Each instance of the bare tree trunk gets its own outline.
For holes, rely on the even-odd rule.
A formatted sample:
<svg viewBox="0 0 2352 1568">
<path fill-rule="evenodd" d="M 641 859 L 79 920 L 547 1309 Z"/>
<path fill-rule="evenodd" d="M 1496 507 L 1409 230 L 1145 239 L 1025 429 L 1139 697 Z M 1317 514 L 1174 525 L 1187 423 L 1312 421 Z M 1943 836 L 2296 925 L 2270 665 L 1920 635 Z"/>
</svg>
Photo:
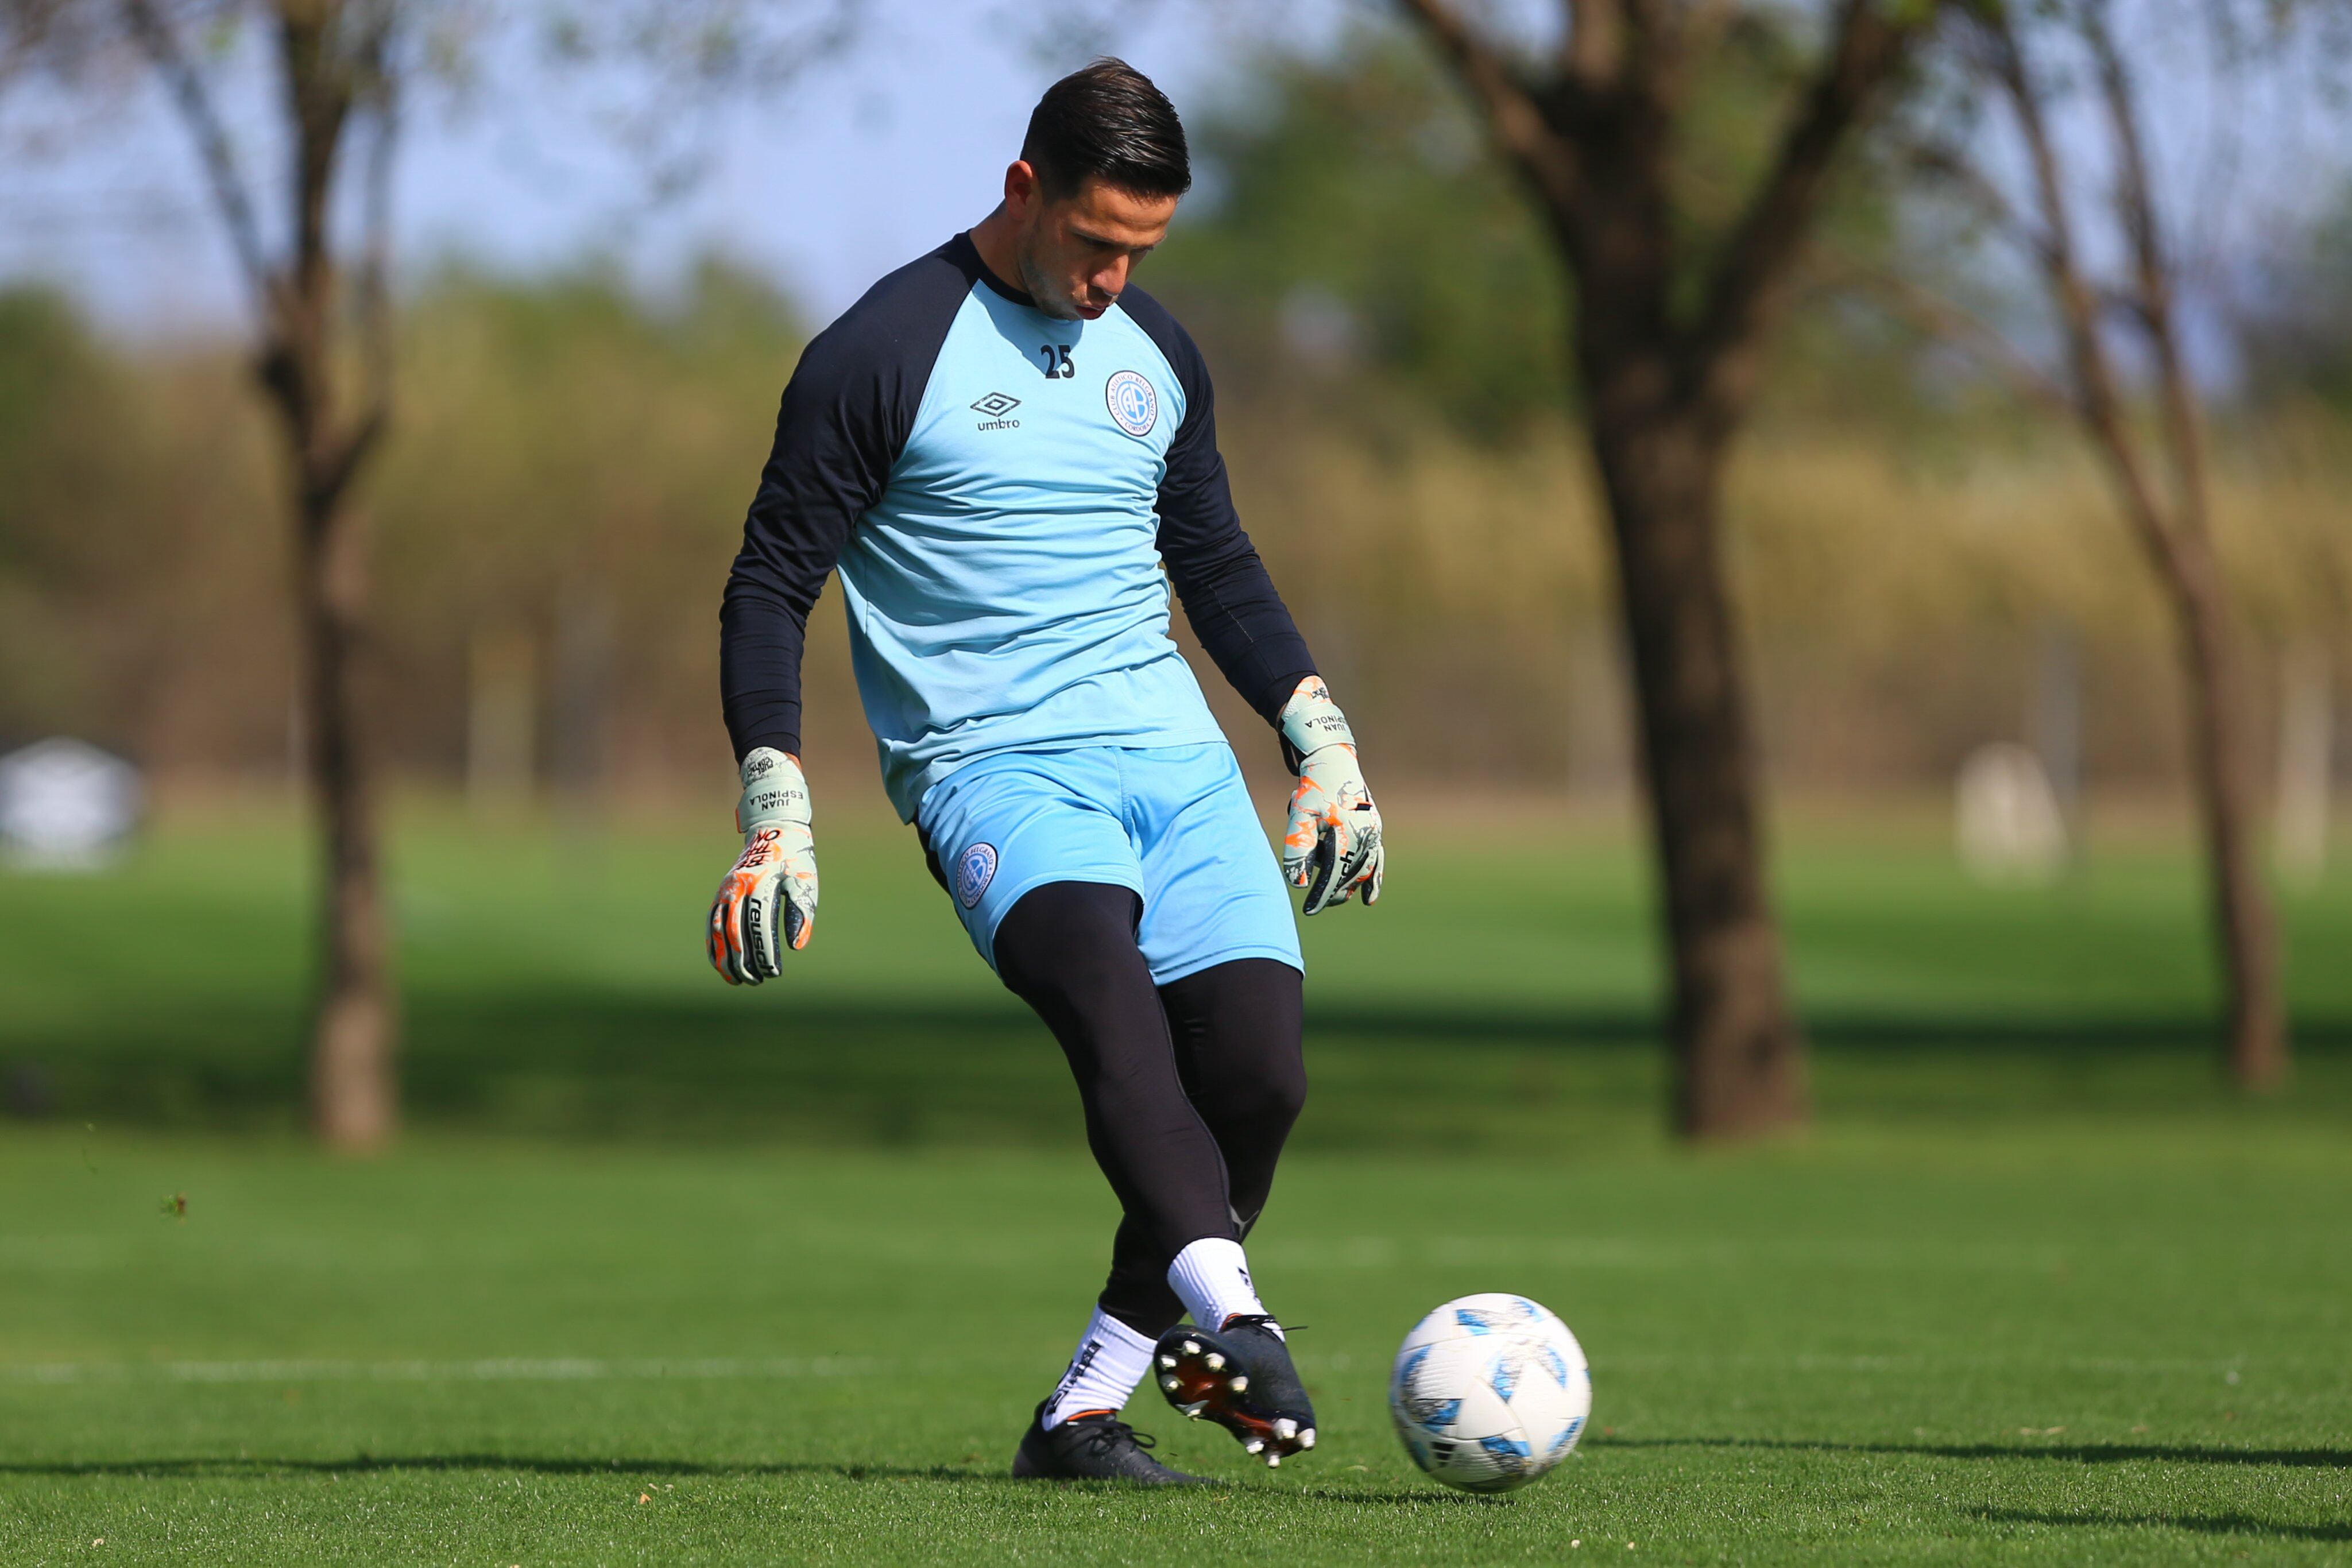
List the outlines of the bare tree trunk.
<svg viewBox="0 0 2352 1568">
<path fill-rule="evenodd" d="M 349 488 L 387 427 L 392 396 L 391 303 L 387 280 L 394 95 L 390 48 L 400 9 L 392 0 L 275 0 L 269 7 L 289 152 L 283 172 L 289 233 L 282 254 L 274 254 L 211 89 L 159 0 L 118 0 L 125 26 L 159 73 L 189 131 L 257 310 L 255 375 L 279 422 L 295 538 L 294 591 L 300 688 L 297 699 L 307 771 L 320 829 L 319 987 L 311 1022 L 310 1101 L 313 1128 L 331 1144 L 357 1150 L 381 1146 L 395 1131 L 398 1095 L 394 1072 L 396 1012 L 373 810 L 353 679 L 364 595 L 364 538 Z M 371 118 L 358 277 L 347 314 L 331 229 L 332 196 L 354 115 Z M 356 358 L 361 394 L 355 414 L 339 407 L 337 368 Z"/>
<path fill-rule="evenodd" d="M 2185 687 L 2189 773 L 2207 870 L 2208 894 L 2225 991 L 2226 1056 L 2231 1077 L 2243 1088 L 2263 1090 L 2283 1082 L 2289 1061 L 2276 917 L 2261 870 L 2258 825 L 2262 816 L 2252 721 L 2225 577 L 2205 525 L 2202 465 L 2174 459 L 2184 473 L 2177 517 L 2167 517 L 2116 401 L 2103 352 L 2085 357 L 2077 337 L 2077 375 L 2092 389 L 2081 415 L 2093 444 L 2102 454 L 2134 534 L 2173 610 Z"/>
<path fill-rule="evenodd" d="M 361 633 L 362 518 L 338 497 L 305 497 L 299 525 L 296 590 L 304 651 L 307 767 L 322 853 L 318 872 L 320 967 L 311 1028 L 310 1104 L 313 1130 L 330 1145 L 356 1151 L 380 1147 L 393 1136 L 397 1125 L 396 1016 L 389 926 L 385 915 L 373 798 L 354 679 Z"/>
<path fill-rule="evenodd" d="M 388 105 L 383 61 L 391 12 L 335 0 L 276 0 L 286 115 L 294 133 L 288 191 L 294 224 L 290 256 L 277 290 L 271 334 L 258 363 L 259 379 L 280 412 L 295 491 L 297 613 L 305 645 L 311 791 L 320 830 L 319 984 L 312 1019 L 310 1093 L 313 1129 L 330 1145 L 357 1152 L 382 1146 L 396 1130 L 398 1094 L 394 1062 L 397 1021 L 376 822 L 355 681 L 366 588 L 364 528 L 349 496 L 352 480 L 380 438 L 389 414 L 389 311 L 384 284 L 388 122 L 379 127 L 366 181 L 369 233 L 356 298 L 367 402 L 355 417 L 341 413 L 336 347 L 344 338 L 342 280 L 331 235 L 331 198 L 353 111 L 369 93 Z"/>
<path fill-rule="evenodd" d="M 2130 259 L 2130 282 L 2121 298 L 2154 355 L 2158 404 L 2152 439 L 2162 464 L 2145 456 L 2102 326 L 2102 297 L 2081 256 L 2056 141 L 2016 23 L 1999 12 L 1980 21 L 1992 47 L 1992 74 L 2009 96 L 2024 142 L 2042 228 L 2035 249 L 2063 323 L 2076 416 L 2107 467 L 2123 513 L 2174 611 L 2187 689 L 2189 757 L 2226 994 L 2226 1058 L 2233 1079 L 2250 1090 L 2282 1082 L 2289 1062 L 2277 924 L 2260 867 L 2257 827 L 2260 812 L 2251 717 L 2225 578 L 2212 538 L 2202 421 L 2176 322 L 2173 260 L 2163 240 L 2130 79 L 2103 0 L 2089 0 L 2074 17 L 2095 66 L 2095 82 L 2118 166 L 2110 201 Z"/>
<path fill-rule="evenodd" d="M 2287 1070 L 2286 1023 L 2281 1004 L 2279 944 L 2274 911 L 2262 874 L 2256 826 L 2261 815 L 2247 690 L 2219 564 L 2202 536 L 2185 540 L 2169 582 L 2176 603 L 2189 698 L 2190 760 L 2208 865 L 2209 893 L 2224 973 L 2228 1061 L 2232 1077 L 2242 1087 L 2261 1091 L 2282 1083 Z"/>
<path fill-rule="evenodd" d="M 1719 1137 L 1756 1134 L 1804 1120 L 1808 1100 L 1801 1037 L 1787 1003 L 1778 929 L 1761 871 L 1765 857 L 1755 813 L 1752 747 L 1738 649 L 1719 557 L 1719 496 L 1726 452 L 1687 413 L 1621 423 L 1609 417 L 1606 397 L 1597 401 L 1591 435 L 1612 518 L 1622 611 L 1632 648 L 1638 724 L 1672 970 L 1675 1124 L 1685 1136 Z"/>
</svg>

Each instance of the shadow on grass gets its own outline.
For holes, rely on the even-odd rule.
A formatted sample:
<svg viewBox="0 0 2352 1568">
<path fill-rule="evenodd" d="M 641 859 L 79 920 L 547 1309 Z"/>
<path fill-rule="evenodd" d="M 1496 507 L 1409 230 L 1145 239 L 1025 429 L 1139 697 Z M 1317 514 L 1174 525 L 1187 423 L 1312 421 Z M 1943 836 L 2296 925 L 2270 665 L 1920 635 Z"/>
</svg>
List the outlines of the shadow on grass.
<svg viewBox="0 0 2352 1568">
<path fill-rule="evenodd" d="M 420 994 L 410 1003 L 403 1066 L 404 1109 L 420 1124 L 558 1135 L 755 1138 L 877 1146 L 978 1143 L 1075 1146 L 1082 1136 L 1063 1058 L 1044 1029 L 1009 998 L 799 997 L 787 1009 L 720 998 L 552 992 L 545 996 Z M 1335 998 L 1309 1008 L 1309 1043 L 1319 1080 L 1302 1147 L 1558 1147 L 1563 1117 L 1647 1126 L 1662 1090 L 1654 1019 L 1638 1009 L 1347 1002 Z M 1831 1015 L 1811 1020 L 1838 1113 L 2005 1113 L 2043 1106 L 2208 1110 L 2216 1103 L 2205 1019 L 2192 1018 L 1916 1019 Z M 289 1132 L 301 1124 L 299 1018 L 293 1009 L 230 1006 L 166 1014 L 113 1013 L 68 1032 L 19 1033 L 0 1019 L 0 1064 L 49 1115 L 65 1122 Z M 2352 1019 L 2302 1019 L 2295 1027 L 2307 1068 L 2352 1051 Z M 2345 1073 L 2305 1071 L 2300 1099 L 2340 1096 Z"/>
<path fill-rule="evenodd" d="M 991 994 L 985 998 L 894 999 L 882 996 L 799 998 L 789 1010 L 729 1006 L 734 998 L 658 999 L 625 997 L 485 997 L 460 1004 L 424 1002 L 416 1010 L 420 1030 L 443 1024 L 508 1048 L 544 1039 L 572 1051 L 583 1035 L 593 1040 L 626 1040 L 635 1053 L 660 1041 L 671 1061 L 695 1052 L 676 1043 L 736 1034 L 755 1035 L 770 1053 L 789 1038 L 830 1039 L 839 1035 L 890 1040 L 984 1035 L 1004 1041 L 1051 1044 L 1041 1024 L 1008 996 Z M 1529 1006 L 1331 998 L 1309 1000 L 1308 1036 L 1377 1043 L 1437 1040 L 1522 1046 L 1651 1048 L 1664 1039 L 1664 1014 L 1639 1008 Z M 1962 1046 L 2100 1053 L 2160 1047 L 2207 1050 L 2219 1026 L 2214 1018 L 2191 1010 L 2139 1015 L 2057 1014 L 2043 1016 L 1876 1014 L 1827 1009 L 1808 1017 L 1807 1034 L 1822 1045 L 1858 1050 Z M 2316 1051 L 2352 1049 L 2352 1019 L 2303 1014 L 2293 1020 L 2297 1046 Z"/>
<path fill-rule="evenodd" d="M 144 1479 L 260 1479 L 280 1475 L 508 1472 L 555 1477 L 680 1478 L 716 1479 L 809 1477 L 850 1480 L 914 1480 L 1029 1489 L 1046 1484 L 1105 1490 L 1151 1490 L 1119 1481 L 1040 1482 L 1013 1477 L 1001 1468 L 924 1467 L 823 1461 L 713 1462 L 644 1458 L 558 1458 L 470 1453 L 405 1456 L 357 1455 L 341 1458 L 226 1457 L 83 1461 L 22 1461 L 0 1463 L 0 1476 Z M 1442 1490 L 1353 1490 L 1326 1486 L 1309 1490 L 1252 1489 L 1252 1497 L 1366 1504 L 1475 1507 L 1507 1505 L 1512 1500 Z M 1247 1484 L 1211 1480 L 1210 1490 L 1228 1490 Z"/>
<path fill-rule="evenodd" d="M 1966 1459 L 2043 1459 L 2091 1464 L 2141 1462 L 2352 1469 L 2352 1449 L 2326 1448 L 2242 1448 L 2214 1446 L 2137 1444 L 2084 1444 L 2016 1446 L 2000 1444 L 1871 1443 L 1789 1439 L 1716 1437 L 1601 1438 L 1596 1448 L 1764 1449 L 1835 1454 L 1903 1455 Z"/>
<path fill-rule="evenodd" d="M 2352 1523 L 2300 1524 L 2269 1521 L 2237 1513 L 2212 1515 L 2182 1515 L 2095 1513 L 2077 1514 L 1979 1508 L 1969 1511 L 1974 1517 L 1990 1523 L 2026 1524 L 2118 1529 L 2169 1529 L 2221 1536 L 2244 1536 L 2313 1542 L 2352 1542 Z"/>
</svg>

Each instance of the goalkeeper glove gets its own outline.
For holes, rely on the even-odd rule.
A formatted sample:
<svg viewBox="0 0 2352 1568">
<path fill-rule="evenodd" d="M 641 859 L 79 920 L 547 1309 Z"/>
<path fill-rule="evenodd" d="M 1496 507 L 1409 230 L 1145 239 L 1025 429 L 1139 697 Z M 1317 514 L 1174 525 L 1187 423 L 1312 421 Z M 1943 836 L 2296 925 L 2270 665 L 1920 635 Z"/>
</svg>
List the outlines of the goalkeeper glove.
<svg viewBox="0 0 2352 1568">
<path fill-rule="evenodd" d="M 742 853 L 721 884 L 710 912 L 707 950 L 715 967 L 730 984 L 755 984 L 782 973 L 782 951 L 803 949 L 811 938 L 818 903 L 818 873 L 814 853 L 809 792 L 797 759 L 774 748 L 755 747 L 741 762 L 743 790 L 737 810 L 737 825 L 746 837 Z"/>
<path fill-rule="evenodd" d="M 1318 676 L 1302 678 L 1278 716 L 1278 727 L 1300 779 L 1290 801 L 1289 821 L 1280 859 L 1286 881 L 1307 891 L 1303 911 L 1307 916 L 1346 901 L 1360 887 L 1367 906 L 1380 896 L 1384 868 L 1381 820 L 1363 778 L 1349 727 Z"/>
</svg>

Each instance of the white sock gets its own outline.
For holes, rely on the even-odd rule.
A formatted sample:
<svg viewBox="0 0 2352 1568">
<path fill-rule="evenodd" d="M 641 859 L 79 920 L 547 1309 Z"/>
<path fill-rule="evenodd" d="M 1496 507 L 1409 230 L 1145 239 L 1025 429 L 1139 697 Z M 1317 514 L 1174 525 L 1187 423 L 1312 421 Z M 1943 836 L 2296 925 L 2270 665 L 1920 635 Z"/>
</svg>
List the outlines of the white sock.
<svg viewBox="0 0 2352 1568">
<path fill-rule="evenodd" d="M 1167 1281 L 1198 1325 L 1213 1330 L 1221 1328 L 1229 1318 L 1238 1314 L 1264 1315 L 1267 1311 L 1255 1291 L 1243 1247 L 1230 1239 L 1211 1238 L 1195 1240 L 1183 1249 L 1168 1268 Z"/>
<path fill-rule="evenodd" d="M 1120 1409 L 1149 1370 L 1155 1342 L 1097 1308 L 1053 1396 L 1047 1401 L 1042 1420 L 1048 1430 L 1076 1414 L 1090 1411 Z"/>
</svg>

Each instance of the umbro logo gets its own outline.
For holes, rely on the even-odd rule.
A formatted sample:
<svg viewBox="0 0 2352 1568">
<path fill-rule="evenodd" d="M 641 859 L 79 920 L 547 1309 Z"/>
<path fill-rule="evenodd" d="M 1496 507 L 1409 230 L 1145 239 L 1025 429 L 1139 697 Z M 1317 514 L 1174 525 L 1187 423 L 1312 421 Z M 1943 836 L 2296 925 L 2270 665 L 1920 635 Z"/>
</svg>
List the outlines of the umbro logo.
<svg viewBox="0 0 2352 1568">
<path fill-rule="evenodd" d="M 1020 405 L 1021 400 L 1001 392 L 992 392 L 971 403 L 970 407 L 984 417 L 975 427 L 979 432 L 1019 428 L 1020 422 L 1016 419 L 1004 417 Z"/>
</svg>

